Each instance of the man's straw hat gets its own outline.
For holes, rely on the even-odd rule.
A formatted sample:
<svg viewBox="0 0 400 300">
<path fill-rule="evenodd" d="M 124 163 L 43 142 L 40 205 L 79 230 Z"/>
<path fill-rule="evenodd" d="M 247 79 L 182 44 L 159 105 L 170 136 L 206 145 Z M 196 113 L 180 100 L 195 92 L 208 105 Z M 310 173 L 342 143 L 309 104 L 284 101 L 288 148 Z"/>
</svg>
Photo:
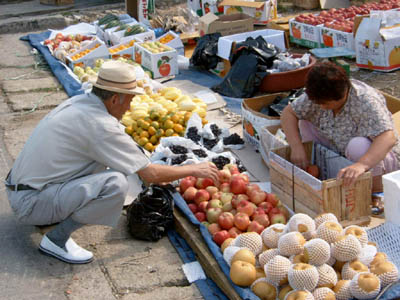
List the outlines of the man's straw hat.
<svg viewBox="0 0 400 300">
<path fill-rule="evenodd" d="M 127 94 L 143 94 L 145 93 L 143 89 L 138 87 L 137 86 L 135 67 L 129 64 L 123 62 L 110 60 L 110 61 L 104 62 L 99 71 L 98 76 L 96 82 L 93 82 L 93 86 L 101 89 L 118 93 Z"/>
</svg>

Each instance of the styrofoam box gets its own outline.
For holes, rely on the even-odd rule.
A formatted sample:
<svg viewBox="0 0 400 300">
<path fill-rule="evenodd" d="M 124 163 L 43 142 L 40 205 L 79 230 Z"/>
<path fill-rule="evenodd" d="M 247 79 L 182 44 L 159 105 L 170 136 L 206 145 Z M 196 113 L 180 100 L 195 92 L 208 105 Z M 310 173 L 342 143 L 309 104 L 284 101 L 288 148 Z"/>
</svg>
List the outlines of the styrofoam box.
<svg viewBox="0 0 400 300">
<path fill-rule="evenodd" d="M 124 37 L 125 31 L 126 30 L 122 30 L 122 31 L 115 32 L 111 32 L 110 36 L 111 42 L 114 45 L 124 43 L 128 41 L 133 37 L 138 40 L 143 42 L 148 41 L 154 41 L 155 39 L 155 35 L 154 31 L 150 30 L 149 30 L 145 32 L 134 35 Z"/>
<path fill-rule="evenodd" d="M 385 217 L 386 221 L 391 222 L 395 224 L 400 225 L 400 203 L 399 199 L 400 191 L 400 171 L 396 171 L 391 173 L 383 175 L 382 177 L 384 192 Z"/>
<path fill-rule="evenodd" d="M 104 58 L 109 58 L 109 51 L 105 44 L 100 40 L 96 39 L 86 46 L 68 56 L 66 60 L 69 67 L 72 69 L 76 66 L 93 66 L 95 60 L 101 58 L 106 59 Z M 71 57 L 78 53 L 79 53 L 87 49 L 89 49 L 94 47 L 98 44 L 99 44 L 99 46 L 84 56 L 77 60 L 72 60 Z"/>
<path fill-rule="evenodd" d="M 164 45 L 166 45 L 175 49 L 176 49 L 179 55 L 184 55 L 184 46 L 180 38 L 176 33 L 172 31 L 169 31 L 158 38 L 157 37 L 157 41 L 160 41 L 160 39 L 168 35 L 169 34 L 175 37 L 174 38 L 174 39 L 169 42 Z"/>
<path fill-rule="evenodd" d="M 219 38 L 218 43 L 218 51 L 217 55 L 222 58 L 228 60 L 231 53 L 232 43 L 235 42 L 237 43 L 245 41 L 249 37 L 257 38 L 258 36 L 262 36 L 267 42 L 273 44 L 279 48 L 280 50 L 284 51 L 286 50 L 285 43 L 285 38 L 284 31 L 271 29 L 265 29 L 243 33 L 226 36 Z"/>
</svg>

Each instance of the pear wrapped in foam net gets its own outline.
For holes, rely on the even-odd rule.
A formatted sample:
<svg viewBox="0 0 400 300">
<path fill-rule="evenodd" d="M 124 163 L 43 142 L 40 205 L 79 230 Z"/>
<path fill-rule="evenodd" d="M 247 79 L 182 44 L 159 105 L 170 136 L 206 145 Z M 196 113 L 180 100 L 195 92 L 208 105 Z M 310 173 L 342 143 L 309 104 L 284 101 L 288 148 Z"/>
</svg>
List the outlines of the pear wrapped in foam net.
<svg viewBox="0 0 400 300">
<path fill-rule="evenodd" d="M 233 245 L 239 247 L 245 247 L 251 250 L 254 254 L 255 255 L 257 255 L 261 253 L 263 249 L 263 244 L 261 236 L 258 233 L 254 232 L 246 232 L 236 237 Z"/>
<path fill-rule="evenodd" d="M 304 238 L 308 240 L 312 238 L 315 234 L 316 226 L 314 220 L 309 216 L 305 214 L 299 213 L 294 215 L 290 218 L 290 219 L 287 225 L 289 230 L 289 232 L 297 231 L 301 233 L 304 237 Z"/>
<path fill-rule="evenodd" d="M 375 264 L 372 264 L 369 270 L 379 278 L 381 283 L 381 287 L 384 288 L 390 284 L 398 280 L 399 276 L 399 273 L 397 267 L 392 262 L 386 261 L 380 261 Z"/>
<path fill-rule="evenodd" d="M 243 247 L 232 246 L 228 246 L 225 250 L 223 254 L 223 257 L 226 262 L 230 267 L 231 265 L 231 261 L 233 257 L 239 250 L 243 249 Z"/>
<path fill-rule="evenodd" d="M 317 266 L 324 264 L 330 259 L 331 255 L 331 247 L 325 240 L 317 238 L 306 242 L 304 246 L 303 254 L 310 265 L 311 264 Z"/>
<path fill-rule="evenodd" d="M 351 281 L 349 280 L 339 280 L 335 287 L 333 289 L 334 293 L 335 291 L 336 299 L 339 300 L 347 300 L 352 299 L 352 295 L 350 289 L 350 285 Z"/>
<path fill-rule="evenodd" d="M 341 225 L 339 223 L 335 222 L 326 221 L 319 226 L 317 230 L 317 238 L 320 238 L 324 240 L 330 244 L 336 241 L 339 236 L 343 235 L 343 229 Z"/>
<path fill-rule="evenodd" d="M 296 290 L 303 290 L 303 289 L 311 291 L 314 290 L 318 283 L 319 277 L 318 271 L 317 271 L 316 267 L 311 265 L 302 263 L 298 263 L 291 266 L 288 273 L 288 279 L 290 286 Z"/>
<path fill-rule="evenodd" d="M 373 260 L 377 252 L 377 250 L 375 246 L 371 245 L 367 245 L 361 249 L 361 252 L 357 258 L 360 261 L 368 267 Z"/>
<path fill-rule="evenodd" d="M 350 283 L 350 289 L 352 296 L 358 299 L 374 299 L 379 293 L 381 286 L 379 278 L 375 275 L 371 273 L 367 272 L 357 273 L 353 278 Z"/>
<path fill-rule="evenodd" d="M 340 261 L 345 262 L 353 260 L 357 258 L 361 252 L 361 245 L 358 239 L 353 235 L 346 235 L 339 237 L 333 244 L 332 242 L 331 248 L 332 252 L 331 253 L 334 258 Z"/>
<path fill-rule="evenodd" d="M 292 255 L 296 255 L 302 253 L 303 251 L 304 245 L 306 241 L 301 233 L 297 232 L 290 232 L 285 234 L 280 237 L 278 243 L 278 247 L 280 254 L 289 257 Z"/>
<path fill-rule="evenodd" d="M 336 298 L 335 293 L 329 288 L 325 287 L 321 287 L 314 290 L 313 293 L 312 293 L 315 300 L 335 300 Z"/>
<path fill-rule="evenodd" d="M 369 270 L 367 266 L 361 262 L 357 260 L 352 260 L 354 261 L 346 262 L 344 265 L 341 272 L 342 278 L 346 280 L 352 280 L 357 273 L 365 272 L 369 272 Z"/>
<path fill-rule="evenodd" d="M 269 249 L 265 251 L 262 252 L 258 257 L 258 261 L 261 267 L 263 267 L 273 258 L 278 255 L 279 255 L 279 251 L 276 247 L 275 249 Z"/>
<path fill-rule="evenodd" d="M 278 223 L 279 224 L 274 224 L 268 227 L 262 231 L 261 235 L 264 245 L 271 249 L 279 247 L 278 246 L 278 241 L 280 237 L 281 236 L 286 233 L 286 226 L 287 225 Z"/>
<path fill-rule="evenodd" d="M 319 275 L 319 280 L 317 286 L 318 287 L 323 287 L 332 288 L 337 284 L 338 280 L 336 272 L 332 267 L 326 264 L 323 264 L 323 265 L 316 267 Z"/>
<path fill-rule="evenodd" d="M 310 300 L 314 300 L 312 293 L 306 290 L 292 290 L 294 291 L 290 291 L 285 297 L 284 300 L 293 300 L 297 299 Z"/>
<path fill-rule="evenodd" d="M 317 229 L 322 223 L 323 223 L 327 221 L 331 222 L 335 222 L 338 223 L 338 220 L 336 216 L 332 213 L 324 213 L 315 217 L 314 221 Z"/>
<path fill-rule="evenodd" d="M 264 270 L 267 277 L 267 281 L 274 285 L 278 286 L 287 283 L 288 273 L 291 263 L 288 258 L 284 257 L 280 255 L 278 255 L 273 258 L 264 266 Z"/>
<path fill-rule="evenodd" d="M 355 225 L 351 225 L 345 228 L 344 229 L 344 234 L 351 234 L 355 236 L 360 242 L 361 246 L 364 247 L 367 245 L 368 241 L 368 237 L 367 233 L 365 229 L 359 226 Z"/>
</svg>

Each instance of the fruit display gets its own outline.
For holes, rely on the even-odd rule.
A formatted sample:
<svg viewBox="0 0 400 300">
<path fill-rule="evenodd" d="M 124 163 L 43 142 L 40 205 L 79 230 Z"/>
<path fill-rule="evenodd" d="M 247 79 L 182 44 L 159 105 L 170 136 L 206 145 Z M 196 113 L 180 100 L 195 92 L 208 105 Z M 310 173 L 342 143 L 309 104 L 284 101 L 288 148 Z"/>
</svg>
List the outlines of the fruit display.
<svg viewBox="0 0 400 300">
<path fill-rule="evenodd" d="M 140 44 L 142 47 L 149 51 L 153 53 L 161 53 L 171 51 L 175 50 L 174 49 L 161 43 L 161 42 L 156 41 L 154 42 L 145 42 Z"/>
<path fill-rule="evenodd" d="M 286 224 L 274 224 L 264 229 L 258 235 L 257 231 L 241 233 L 234 238 L 218 232 L 223 231 L 222 224 L 229 225 L 227 216 L 217 218 L 225 221 L 218 225 L 220 230 L 212 228 L 215 238 L 218 242 L 224 238 L 221 249 L 224 259 L 231 268 L 230 276 L 232 281 L 239 286 L 248 287 L 261 299 L 342 299 L 375 299 L 381 290 L 399 279 L 399 273 L 397 268 L 388 258 L 386 254 L 378 251 L 375 243 L 368 241 L 368 236 L 364 228 L 354 225 L 343 228 L 333 214 L 329 213 L 322 214 L 313 219 L 305 214 L 299 213 L 293 215 Z M 183 186 L 186 190 L 193 189 L 185 182 Z M 191 195 L 193 191 L 186 192 Z"/>
<path fill-rule="evenodd" d="M 68 35 L 64 35 L 58 32 L 54 39 L 48 39 L 44 41 L 44 45 L 46 45 L 51 53 L 58 59 L 64 62 L 66 57 L 78 51 L 82 48 L 88 45 L 96 37 L 78 34 L 74 35 L 70 34 Z"/>
<path fill-rule="evenodd" d="M 183 136 L 185 132 L 186 124 L 194 111 L 205 121 L 207 105 L 199 98 L 192 98 L 188 95 L 184 95 L 180 89 L 173 87 L 167 87 L 162 89 L 158 93 L 153 93 L 150 89 L 146 89 L 146 95 L 135 96 L 132 100 L 130 110 L 125 113 L 122 119 L 122 123 L 126 126 L 126 132 L 133 137 L 138 144 L 144 147 L 149 151 L 153 151 L 160 141 L 161 137 L 178 136 Z"/>
<path fill-rule="evenodd" d="M 169 33 L 159 39 L 159 43 L 160 41 L 162 44 L 166 44 L 175 39 L 175 35 L 174 37 L 173 35 Z"/>
<path fill-rule="evenodd" d="M 71 56 L 70 57 L 71 60 L 74 61 L 78 60 L 82 58 L 102 45 L 99 43 L 98 43 L 93 46 L 94 47 L 88 48 L 77 53 Z"/>
<path fill-rule="evenodd" d="M 122 51 L 127 49 L 133 47 L 135 43 L 135 40 L 132 40 L 128 42 L 127 43 L 118 45 L 109 49 L 110 54 L 115 54 Z"/>
<path fill-rule="evenodd" d="M 280 223 L 285 224 L 288 217 L 288 213 L 275 194 L 263 192 L 257 184 L 250 184 L 248 175 L 245 173 L 241 173 L 237 165 L 231 163 L 225 164 L 219 172 L 219 182 L 214 182 L 209 178 L 196 178 L 192 176 L 187 177 L 181 180 L 179 184 L 179 190 L 182 196 L 197 219 L 205 225 L 216 243 L 221 246 L 227 238 L 234 238 L 243 232 L 254 232 L 258 235 L 271 224 L 275 224 Z"/>
</svg>

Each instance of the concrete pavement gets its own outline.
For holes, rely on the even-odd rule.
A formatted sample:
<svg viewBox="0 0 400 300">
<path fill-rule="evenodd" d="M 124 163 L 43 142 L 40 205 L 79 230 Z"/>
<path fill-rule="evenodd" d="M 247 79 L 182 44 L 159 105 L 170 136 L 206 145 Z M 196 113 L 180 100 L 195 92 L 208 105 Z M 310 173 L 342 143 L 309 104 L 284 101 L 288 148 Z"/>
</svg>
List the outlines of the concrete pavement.
<svg viewBox="0 0 400 300">
<path fill-rule="evenodd" d="M 36 249 L 43 235 L 37 227 L 19 224 L 14 217 L 7 200 L 4 186 L 0 184 L 0 280 L 0 299 L 115 299 L 203 299 L 195 284 L 189 284 L 182 270 L 182 262 L 167 237 L 155 243 L 133 240 L 127 231 L 126 216 L 122 216 L 117 227 L 113 229 L 102 226 L 86 226 L 73 234 L 74 239 L 81 245 L 94 252 L 96 260 L 86 265 L 69 265 L 42 254 Z M 38 58 L 32 54 L 30 44 L 19 40 L 20 34 L 0 35 L 0 134 L 0 180 L 4 179 L 8 171 L 32 130 L 46 113 L 67 98 L 59 83 L 48 70 L 37 67 Z"/>
</svg>

